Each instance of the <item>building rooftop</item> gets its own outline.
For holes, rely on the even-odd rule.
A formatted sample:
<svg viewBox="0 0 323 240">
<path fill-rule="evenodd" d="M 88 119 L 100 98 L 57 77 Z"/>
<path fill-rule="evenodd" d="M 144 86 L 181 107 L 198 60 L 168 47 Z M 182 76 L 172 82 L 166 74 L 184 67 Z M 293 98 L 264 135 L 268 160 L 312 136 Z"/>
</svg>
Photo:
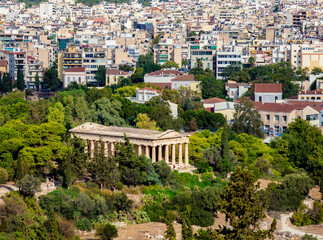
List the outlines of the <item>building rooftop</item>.
<svg viewBox="0 0 323 240">
<path fill-rule="evenodd" d="M 254 88 L 254 92 L 257 93 L 282 93 L 282 88 L 281 84 L 277 83 L 256 83 Z"/>
<path fill-rule="evenodd" d="M 174 81 L 195 81 L 194 76 L 195 75 L 189 74 L 187 75 L 181 75 L 172 79 L 171 81 L 173 82 Z"/>
<path fill-rule="evenodd" d="M 68 69 L 64 70 L 64 72 L 85 72 L 85 67 L 75 67 Z"/>
<path fill-rule="evenodd" d="M 206 99 L 202 102 L 205 104 L 209 104 L 222 102 L 226 102 L 226 100 L 215 97 L 208 99 Z"/>
</svg>

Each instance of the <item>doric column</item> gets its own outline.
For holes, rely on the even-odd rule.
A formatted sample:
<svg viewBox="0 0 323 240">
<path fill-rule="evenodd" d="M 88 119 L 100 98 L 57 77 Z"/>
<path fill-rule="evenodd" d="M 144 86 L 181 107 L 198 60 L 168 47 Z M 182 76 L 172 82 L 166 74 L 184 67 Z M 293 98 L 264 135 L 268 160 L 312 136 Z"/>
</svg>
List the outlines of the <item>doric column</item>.
<svg viewBox="0 0 323 240">
<path fill-rule="evenodd" d="M 168 165 L 169 161 L 169 145 L 165 145 L 165 161 Z"/>
<path fill-rule="evenodd" d="M 150 146 L 146 146 L 145 149 L 145 155 L 149 158 L 150 158 L 149 147 Z"/>
<path fill-rule="evenodd" d="M 152 146 L 152 162 L 156 162 L 156 147 L 154 146 Z"/>
<path fill-rule="evenodd" d="M 109 153 L 108 144 L 110 143 L 106 142 L 103 142 L 104 146 L 104 150 L 105 156 L 109 157 Z"/>
<path fill-rule="evenodd" d="M 94 144 L 95 144 L 94 140 L 90 140 L 90 155 L 92 159 L 94 156 Z"/>
<path fill-rule="evenodd" d="M 172 165 L 175 165 L 176 163 L 176 159 L 175 150 L 176 152 L 175 148 L 175 144 L 172 144 Z"/>
<path fill-rule="evenodd" d="M 137 149 L 138 155 L 139 157 L 142 153 L 142 146 L 141 145 L 137 145 Z"/>
<path fill-rule="evenodd" d="M 185 153 L 184 157 L 185 155 L 184 160 L 185 158 L 184 162 L 185 160 L 185 166 L 188 166 L 189 164 L 188 148 L 188 143 L 185 143 Z"/>
<path fill-rule="evenodd" d="M 115 153 L 115 147 L 113 142 L 111 142 L 110 145 L 110 156 L 113 157 Z"/>
<path fill-rule="evenodd" d="M 158 157 L 157 161 L 161 161 L 162 159 L 162 145 L 159 145 L 158 148 Z"/>
<path fill-rule="evenodd" d="M 178 155 L 179 163 L 180 167 L 182 164 L 182 143 L 179 143 L 179 150 L 177 151 L 179 151 Z"/>
</svg>

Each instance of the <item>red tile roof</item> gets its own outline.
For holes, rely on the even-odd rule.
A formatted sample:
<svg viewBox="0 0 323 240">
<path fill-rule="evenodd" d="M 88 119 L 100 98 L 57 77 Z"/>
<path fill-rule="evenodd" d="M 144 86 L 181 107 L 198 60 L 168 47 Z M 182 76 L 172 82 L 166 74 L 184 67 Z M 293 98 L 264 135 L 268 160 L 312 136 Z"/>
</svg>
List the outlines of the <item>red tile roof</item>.
<svg viewBox="0 0 323 240">
<path fill-rule="evenodd" d="M 73 67 L 73 68 L 65 70 L 63 71 L 66 72 L 85 72 L 85 67 Z"/>
<path fill-rule="evenodd" d="M 238 88 L 240 86 L 248 86 L 248 83 L 225 83 L 225 86 L 231 88 Z"/>
<path fill-rule="evenodd" d="M 259 106 L 254 106 L 256 107 L 258 111 L 271 112 L 291 112 L 296 109 L 296 106 L 291 104 L 275 103 L 265 103 Z"/>
<path fill-rule="evenodd" d="M 143 87 L 145 88 L 141 88 L 140 90 L 144 90 L 155 91 L 158 93 L 161 92 L 159 90 L 148 87 Z"/>
<path fill-rule="evenodd" d="M 277 83 L 256 83 L 254 88 L 254 92 L 261 93 L 282 93 L 282 89 L 281 84 Z"/>
<path fill-rule="evenodd" d="M 293 100 L 291 101 L 287 101 L 286 104 L 290 104 L 295 106 L 299 109 L 300 108 L 306 108 L 304 107 L 309 106 L 311 107 L 319 112 L 323 110 L 323 100 L 322 102 L 306 101 L 299 101 Z"/>
<path fill-rule="evenodd" d="M 315 94 L 313 95 L 318 94 L 319 95 L 323 94 L 323 89 L 315 89 L 317 90 L 307 91 L 301 91 L 300 90 L 299 95 L 306 95 L 307 94 L 311 95 Z"/>
<path fill-rule="evenodd" d="M 164 75 L 173 75 L 177 76 L 182 74 L 182 72 L 175 70 L 160 70 L 146 74 L 149 76 L 160 76 L 162 77 Z"/>
<path fill-rule="evenodd" d="M 171 83 L 152 83 L 150 82 L 149 84 L 157 87 L 161 87 L 163 89 L 167 87 L 171 88 Z"/>
<path fill-rule="evenodd" d="M 226 100 L 215 97 L 208 99 L 206 99 L 202 102 L 205 104 L 209 104 L 222 102 L 226 102 Z"/>
<path fill-rule="evenodd" d="M 126 76 L 130 74 L 122 70 L 114 69 L 106 69 L 106 74 L 109 75 L 115 75 Z"/>
<path fill-rule="evenodd" d="M 172 79 L 171 81 L 195 81 L 194 79 L 194 75 L 190 74 L 186 75 L 181 75 Z"/>
</svg>

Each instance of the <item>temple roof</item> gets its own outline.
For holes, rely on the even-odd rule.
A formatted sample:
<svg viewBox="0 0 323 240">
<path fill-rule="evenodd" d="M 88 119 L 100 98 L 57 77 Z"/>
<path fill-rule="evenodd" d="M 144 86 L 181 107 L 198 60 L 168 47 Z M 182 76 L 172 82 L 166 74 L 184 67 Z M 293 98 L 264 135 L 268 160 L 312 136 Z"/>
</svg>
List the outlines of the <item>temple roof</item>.
<svg viewBox="0 0 323 240">
<path fill-rule="evenodd" d="M 155 140 L 186 137 L 186 134 L 181 134 L 173 130 L 168 130 L 163 132 L 154 130 L 141 129 L 135 128 L 126 127 L 106 126 L 90 122 L 88 122 L 81 125 L 70 130 L 70 131 L 74 133 L 78 133 L 93 134 L 103 136 L 120 137 L 124 137 L 125 134 L 129 139 L 134 138 L 138 139 Z"/>
</svg>

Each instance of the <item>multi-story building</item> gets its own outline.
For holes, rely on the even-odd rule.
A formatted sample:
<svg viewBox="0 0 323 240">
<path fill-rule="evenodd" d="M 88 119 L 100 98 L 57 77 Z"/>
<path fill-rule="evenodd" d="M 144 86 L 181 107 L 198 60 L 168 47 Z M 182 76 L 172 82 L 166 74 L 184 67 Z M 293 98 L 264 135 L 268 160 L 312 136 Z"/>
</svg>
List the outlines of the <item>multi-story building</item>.
<svg viewBox="0 0 323 240">
<path fill-rule="evenodd" d="M 115 84 L 118 84 L 121 77 L 126 78 L 130 76 L 131 75 L 127 72 L 121 70 L 115 69 L 107 69 L 106 72 L 106 84 L 107 86 Z"/>
<path fill-rule="evenodd" d="M 315 109 L 305 104 L 302 105 L 290 103 L 266 103 L 262 104 L 260 103 L 255 105 L 259 113 L 264 124 L 264 129 L 267 134 L 274 135 L 279 135 L 287 129 L 289 123 L 293 122 L 297 117 L 304 120 L 308 120 L 310 124 L 319 127 L 319 112 Z"/>
<path fill-rule="evenodd" d="M 58 71 L 59 77 L 62 81 L 63 77 L 63 71 L 74 67 L 82 67 L 83 65 L 82 56 L 82 52 L 76 50 L 76 47 L 70 47 L 66 50 L 68 51 L 62 51 L 58 53 L 58 59 L 57 57 L 58 65 Z"/>
<path fill-rule="evenodd" d="M 204 69 L 209 69 L 213 71 L 214 71 L 214 58 L 216 51 L 216 46 L 205 46 L 205 47 L 201 49 L 202 48 L 198 45 L 190 45 L 190 59 L 189 68 L 192 69 L 190 68 L 200 67 Z"/>
<path fill-rule="evenodd" d="M 195 81 L 194 76 L 195 75 L 189 74 L 185 75 L 181 75 L 172 79 L 171 80 L 171 89 L 178 90 L 184 89 L 189 90 L 196 92 L 201 92 L 200 82 L 199 81 Z"/>
<path fill-rule="evenodd" d="M 26 76 L 28 71 L 27 66 L 27 56 L 26 52 L 9 52 L 9 72 L 13 80 L 17 80 L 17 72 L 20 67 L 23 72 L 24 76 Z"/>
<path fill-rule="evenodd" d="M 95 75 L 95 74 L 100 66 L 107 67 L 108 65 L 107 59 L 106 56 L 106 52 L 101 48 L 95 49 L 97 48 L 85 48 L 82 54 L 83 62 L 83 67 L 85 67 L 86 71 L 86 82 L 91 83 L 96 82 Z"/>
<path fill-rule="evenodd" d="M 168 61 L 172 61 L 176 62 L 181 68 L 182 62 L 182 57 L 181 46 L 170 44 L 165 44 L 158 44 L 154 45 L 153 49 L 154 51 L 154 61 L 157 63 L 162 65 L 164 62 Z"/>
<path fill-rule="evenodd" d="M 298 95 L 298 100 L 302 100 L 315 101 L 321 102 L 323 99 L 323 89 L 315 89 L 317 90 L 307 91 L 300 91 Z"/>
<path fill-rule="evenodd" d="M 64 70 L 63 85 L 64 88 L 68 87 L 69 84 L 73 82 L 77 82 L 75 83 L 86 85 L 86 68 L 84 67 L 75 67 L 73 68 L 72 68 Z"/>
<path fill-rule="evenodd" d="M 35 89 L 35 82 L 37 74 L 40 82 L 40 89 L 44 88 L 43 87 L 43 64 L 42 62 L 38 62 L 34 59 L 36 58 L 28 57 L 27 71 L 27 75 L 25 75 L 26 87 L 28 89 Z"/>
<path fill-rule="evenodd" d="M 218 51 L 215 56 L 215 74 L 216 78 L 221 79 L 223 78 L 223 72 L 225 68 L 232 64 L 237 64 L 242 62 L 242 54 L 241 52 L 228 50 L 229 51 Z"/>
</svg>

